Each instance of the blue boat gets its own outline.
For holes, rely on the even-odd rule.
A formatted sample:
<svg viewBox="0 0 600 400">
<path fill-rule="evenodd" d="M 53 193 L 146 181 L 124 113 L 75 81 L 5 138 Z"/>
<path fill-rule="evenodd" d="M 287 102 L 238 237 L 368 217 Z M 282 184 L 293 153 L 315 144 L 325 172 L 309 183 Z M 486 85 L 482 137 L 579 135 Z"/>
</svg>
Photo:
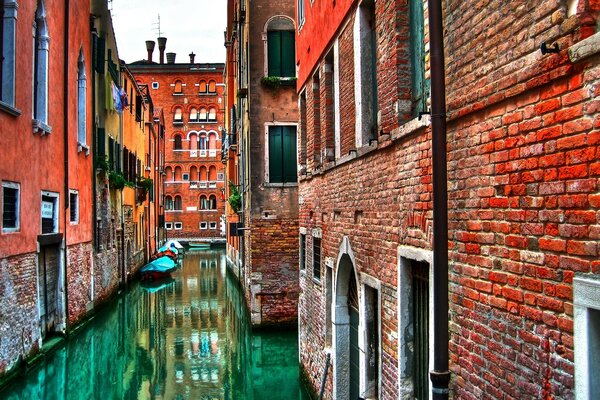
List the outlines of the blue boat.
<svg viewBox="0 0 600 400">
<path fill-rule="evenodd" d="M 158 279 L 167 276 L 176 269 L 178 264 L 170 258 L 166 256 L 164 256 L 150 262 L 144 266 L 140 269 L 140 273 L 143 279 Z"/>
</svg>

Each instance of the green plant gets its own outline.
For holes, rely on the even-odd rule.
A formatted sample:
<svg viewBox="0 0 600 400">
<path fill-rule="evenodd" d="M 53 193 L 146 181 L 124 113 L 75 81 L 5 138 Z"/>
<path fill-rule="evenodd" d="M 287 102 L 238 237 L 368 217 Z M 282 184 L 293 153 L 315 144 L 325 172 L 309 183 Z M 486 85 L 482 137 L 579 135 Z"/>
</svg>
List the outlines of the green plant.
<svg viewBox="0 0 600 400">
<path fill-rule="evenodd" d="M 122 190 L 125 186 L 132 187 L 134 186 L 131 182 L 127 181 L 123 174 L 121 172 L 115 171 L 110 171 L 108 177 L 110 183 L 112 188 L 119 190 Z"/>
<path fill-rule="evenodd" d="M 146 192 L 150 192 L 152 189 L 153 184 L 153 180 L 150 178 L 139 178 L 137 182 L 137 186 L 143 188 Z"/>
<path fill-rule="evenodd" d="M 288 77 L 270 76 L 266 76 L 261 78 L 261 84 L 265 87 L 276 89 L 282 86 L 295 86 L 297 79 L 296 77 Z"/>
<path fill-rule="evenodd" d="M 229 185 L 230 195 L 228 201 L 232 209 L 236 214 L 240 211 L 242 204 L 242 197 L 240 192 L 235 184 L 231 181 L 229 181 Z"/>
<path fill-rule="evenodd" d="M 110 169 L 109 166 L 108 161 L 106 157 L 97 157 L 95 161 L 96 170 L 97 169 L 99 169 L 103 171 L 107 171 Z"/>
</svg>

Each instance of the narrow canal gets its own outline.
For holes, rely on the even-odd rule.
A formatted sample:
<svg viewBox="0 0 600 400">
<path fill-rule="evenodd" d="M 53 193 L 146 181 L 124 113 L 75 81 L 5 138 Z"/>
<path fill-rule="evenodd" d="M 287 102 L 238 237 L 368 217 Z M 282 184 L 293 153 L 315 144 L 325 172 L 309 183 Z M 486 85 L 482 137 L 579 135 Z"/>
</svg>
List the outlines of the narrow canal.
<svg viewBox="0 0 600 400">
<path fill-rule="evenodd" d="M 180 270 L 173 274 L 173 279 L 149 288 L 137 283 L 123 296 L 98 313 L 93 320 L 46 360 L 0 393 L 0 399 L 199 399 L 203 400 L 236 399 L 308 399 L 299 382 L 297 331 L 251 331 L 243 301 L 243 296 L 233 275 L 227 270 L 224 251 L 204 251 L 186 254 Z"/>
</svg>

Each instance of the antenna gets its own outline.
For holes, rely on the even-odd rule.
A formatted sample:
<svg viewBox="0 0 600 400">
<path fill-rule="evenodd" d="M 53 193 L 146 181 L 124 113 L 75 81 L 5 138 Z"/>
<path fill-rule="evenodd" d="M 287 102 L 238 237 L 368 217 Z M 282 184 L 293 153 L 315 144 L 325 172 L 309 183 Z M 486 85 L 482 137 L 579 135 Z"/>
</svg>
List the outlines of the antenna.
<svg viewBox="0 0 600 400">
<path fill-rule="evenodd" d="M 153 27 L 152 29 L 157 32 L 158 37 L 162 37 L 163 32 L 161 31 L 160 24 L 160 14 L 158 14 L 158 22 L 156 23 L 152 23 Z"/>
</svg>

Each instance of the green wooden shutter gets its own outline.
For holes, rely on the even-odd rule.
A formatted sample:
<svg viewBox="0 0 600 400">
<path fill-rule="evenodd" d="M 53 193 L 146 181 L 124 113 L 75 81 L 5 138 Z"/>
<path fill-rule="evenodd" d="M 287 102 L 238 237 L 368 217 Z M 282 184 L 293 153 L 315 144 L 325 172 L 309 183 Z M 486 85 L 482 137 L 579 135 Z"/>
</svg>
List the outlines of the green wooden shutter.
<svg viewBox="0 0 600 400">
<path fill-rule="evenodd" d="M 423 0 L 410 0 L 410 45 L 412 73 L 412 86 L 411 84 L 413 107 L 413 115 L 417 116 L 419 112 L 426 111 L 425 77 L 424 58 L 424 21 Z"/>
<path fill-rule="evenodd" d="M 281 38 L 280 31 L 268 31 L 268 76 L 281 76 L 282 72 L 281 67 Z"/>
<path fill-rule="evenodd" d="M 295 77 L 295 33 L 292 31 L 281 31 L 281 61 L 282 77 Z"/>
<path fill-rule="evenodd" d="M 269 182 L 274 183 L 279 183 L 283 182 L 283 155 L 282 150 L 283 146 L 282 139 L 282 127 L 272 126 L 269 129 Z"/>
<path fill-rule="evenodd" d="M 296 139 L 296 129 L 292 126 L 282 127 L 283 141 L 283 180 L 285 182 L 297 182 L 297 162 Z"/>
<path fill-rule="evenodd" d="M 106 156 L 106 146 L 105 129 L 103 128 L 98 128 L 97 131 L 97 140 L 96 155 L 98 159 L 100 159 L 104 160 Z"/>
</svg>

